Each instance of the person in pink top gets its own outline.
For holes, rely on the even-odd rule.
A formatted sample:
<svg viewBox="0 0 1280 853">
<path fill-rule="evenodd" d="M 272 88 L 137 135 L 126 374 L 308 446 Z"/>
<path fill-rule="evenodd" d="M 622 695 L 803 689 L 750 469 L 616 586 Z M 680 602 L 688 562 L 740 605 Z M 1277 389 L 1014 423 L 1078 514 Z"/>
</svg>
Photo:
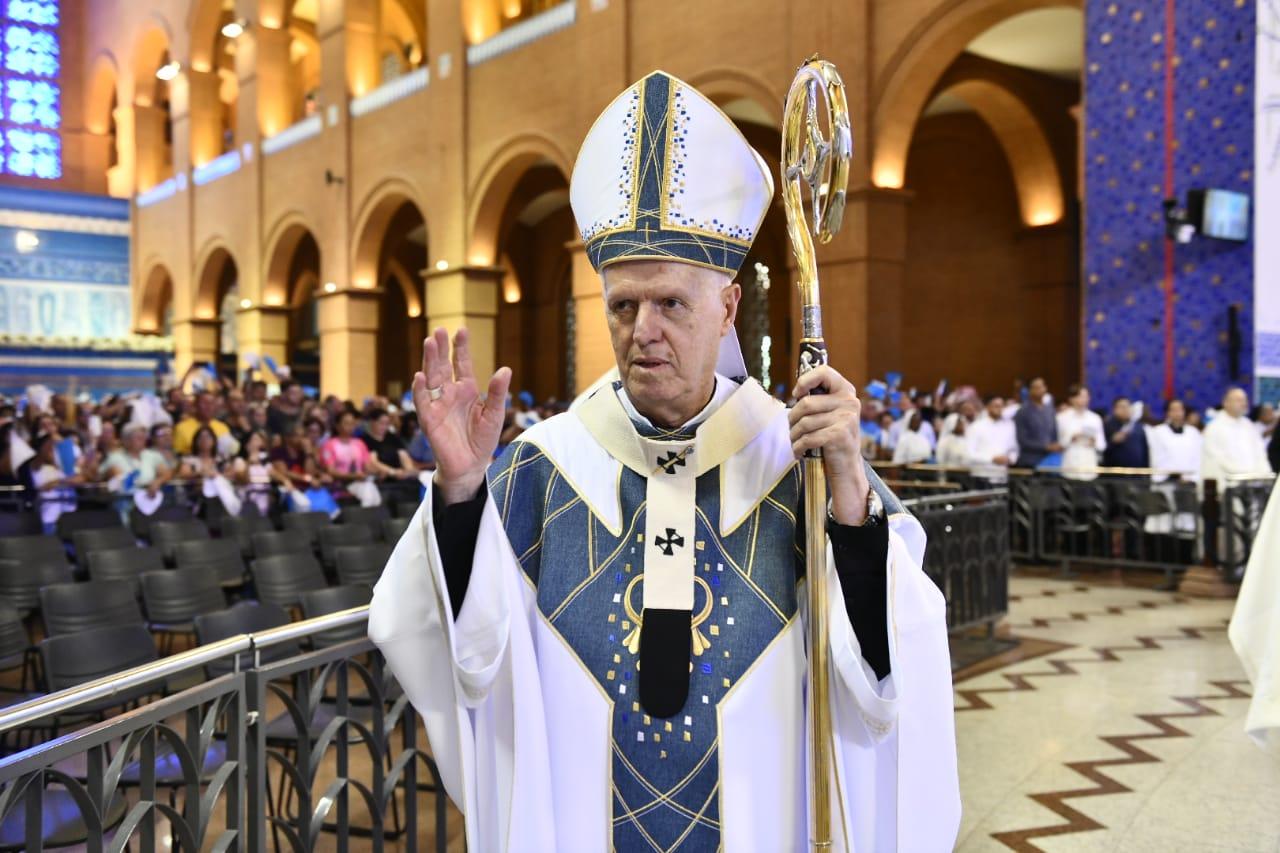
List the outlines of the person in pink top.
<svg viewBox="0 0 1280 853">
<path fill-rule="evenodd" d="M 320 453 L 320 462 L 333 479 L 340 483 L 345 484 L 364 479 L 370 472 L 371 455 L 365 443 L 355 437 L 356 421 L 355 414 L 345 410 L 339 417 L 334 427 L 334 435 L 323 444 Z"/>
</svg>

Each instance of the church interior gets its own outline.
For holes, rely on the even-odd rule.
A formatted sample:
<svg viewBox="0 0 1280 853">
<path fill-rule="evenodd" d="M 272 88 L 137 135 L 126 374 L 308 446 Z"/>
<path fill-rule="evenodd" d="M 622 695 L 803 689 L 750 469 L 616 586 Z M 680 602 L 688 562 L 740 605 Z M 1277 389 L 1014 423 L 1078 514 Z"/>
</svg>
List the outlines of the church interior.
<svg viewBox="0 0 1280 853">
<path fill-rule="evenodd" d="M 8 0 L 0 5 L 0 474 L 0 668 L 0 800 L 0 849 L 92 849 L 126 839 L 137 848 L 466 850 L 466 823 L 436 770 L 426 732 L 366 638 L 361 608 L 420 496 L 382 481 L 378 508 L 343 504 L 341 524 L 318 512 L 224 513 L 166 529 L 131 508 L 115 519 L 120 480 L 76 481 L 79 494 L 18 485 L 18 434 L 40 460 L 46 419 L 61 427 L 72 475 L 109 420 L 127 447 L 127 410 L 154 435 L 210 394 L 284 452 L 295 425 L 336 436 L 345 404 L 364 434 L 388 412 L 408 456 L 413 383 L 430 330 L 467 328 L 477 377 L 510 367 L 513 415 L 561 412 L 614 365 L 604 297 L 569 201 L 576 157 L 597 115 L 630 84 L 659 68 L 695 87 L 724 112 L 781 185 L 784 106 L 797 67 L 817 54 L 842 75 L 852 144 L 842 229 L 816 253 L 829 358 L 863 398 L 863 454 L 928 533 L 924 570 L 946 596 L 961 806 L 958 851 L 1280 851 L 1280 738 L 1263 734 L 1265 680 L 1280 642 L 1261 617 L 1244 630 L 1244 601 L 1280 617 L 1280 500 L 1274 494 L 1280 378 L 1280 9 L 1275 0 L 699 0 Z M 282 607 L 286 621 L 218 630 L 188 609 L 164 619 L 141 568 L 110 576 L 134 590 L 119 607 L 147 627 L 119 685 L 76 699 L 76 687 L 114 670 L 57 670 L 52 587 L 100 582 L 89 534 L 108 527 L 177 575 L 227 549 L 234 566 L 211 594 L 220 607 L 255 598 Z M 784 401 L 800 366 L 802 307 L 783 194 L 776 192 L 741 268 L 737 331 L 749 376 Z M 1037 406 L 1036 379 L 1062 426 L 1080 392 L 1109 428 L 1082 474 L 1063 461 L 1001 462 L 998 476 L 958 450 L 995 396 L 1010 410 Z M 1199 443 L 1188 466 L 1156 454 L 1175 407 L 1203 430 L 1205 454 L 1228 417 L 1260 441 L 1260 463 L 1202 471 Z M 256 565 L 292 536 L 325 572 L 320 581 L 255 578 Z M 1137 430 L 1142 456 L 1111 455 L 1112 433 Z M 66 636 L 103 625 L 103 592 Z M 378 564 L 344 575 L 344 545 Z M 922 456 L 900 455 L 903 441 L 929 427 Z M 354 584 L 365 597 L 306 597 Z M 51 564 L 33 540 L 56 540 Z M 307 400 L 276 407 L 294 386 Z M 330 613 L 323 631 L 298 624 Z"/>
</svg>

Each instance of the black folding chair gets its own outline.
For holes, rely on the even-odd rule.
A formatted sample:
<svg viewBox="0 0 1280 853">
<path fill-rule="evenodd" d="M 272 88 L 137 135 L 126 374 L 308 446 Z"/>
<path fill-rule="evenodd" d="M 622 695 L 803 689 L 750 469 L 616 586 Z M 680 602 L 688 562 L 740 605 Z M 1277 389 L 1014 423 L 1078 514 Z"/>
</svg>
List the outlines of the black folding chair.
<svg viewBox="0 0 1280 853">
<path fill-rule="evenodd" d="M 342 546 L 334 548 L 335 563 L 338 580 L 341 585 L 364 584 L 371 587 L 376 584 L 391 555 L 394 545 L 386 543 L 366 543 L 368 544 Z"/>
<path fill-rule="evenodd" d="M 47 636 L 55 636 L 77 633 L 96 628 L 117 625 L 142 625 L 145 621 L 131 583 L 126 580 L 94 580 L 77 583 L 62 583 L 45 586 L 40 591 L 41 613 Z"/>
<path fill-rule="evenodd" d="M 271 519 L 265 516 L 242 516 L 227 517 L 223 521 L 221 532 L 223 539 L 231 539 L 238 543 L 243 558 L 249 560 L 255 555 L 252 537 L 258 533 L 268 533 L 275 532 L 275 527 Z"/>
<path fill-rule="evenodd" d="M 256 558 L 290 554 L 313 554 L 313 549 L 310 540 L 294 531 L 273 531 L 252 533 L 253 553 Z"/>
<path fill-rule="evenodd" d="M 196 616 L 226 608 L 226 597 L 216 576 L 205 569 L 198 567 L 146 573 L 140 577 L 148 624 L 152 630 L 165 635 L 166 648 L 171 648 L 173 637 L 179 634 L 194 634 L 194 620 Z"/>
<path fill-rule="evenodd" d="M 326 584 L 322 567 L 311 554 L 283 554 L 256 558 L 250 567 L 258 600 L 288 609 L 300 606 L 301 596 L 306 591 L 325 588 Z"/>
<path fill-rule="evenodd" d="M 73 579 L 70 566 L 64 560 L 34 559 L 20 560 L 0 560 L 0 602 L 6 603 L 14 609 L 25 619 L 40 608 L 39 589 L 45 585 L 71 582 Z"/>
<path fill-rule="evenodd" d="M 318 530 L 321 561 L 326 570 L 332 571 L 335 567 L 334 548 L 341 546 L 347 546 L 373 543 L 375 539 L 369 527 L 360 523 L 346 525 L 332 525 Z"/>
<path fill-rule="evenodd" d="M 166 567 L 159 551 L 151 547 L 139 546 L 133 546 L 125 548 L 92 551 L 88 556 L 88 568 L 90 580 L 124 580 L 130 583 L 136 597 L 141 598 L 140 574 L 152 571 L 164 571 Z"/>
<path fill-rule="evenodd" d="M 355 525 L 359 524 L 368 527 L 375 541 L 379 541 L 383 538 L 382 523 L 391 518 L 391 512 L 385 504 L 373 507 L 349 507 L 343 508 L 337 520 L 340 525 Z"/>
<path fill-rule="evenodd" d="M 313 549 L 318 548 L 318 531 L 331 525 L 332 521 L 327 513 L 322 511 L 311 511 L 307 512 L 292 512 L 282 515 L 282 530 L 306 537 L 307 545 Z"/>
<path fill-rule="evenodd" d="M 150 539 L 152 546 L 159 549 L 167 565 L 174 565 L 176 560 L 175 550 L 179 542 L 196 541 L 205 541 L 211 539 L 211 534 L 203 522 L 197 519 L 188 519 L 181 521 L 165 521 L 153 522 L 150 526 Z"/>
<path fill-rule="evenodd" d="M 367 605 L 372 601 L 372 588 L 362 584 L 352 584 L 307 591 L 301 595 L 301 607 L 303 618 L 308 619 Z M 320 648 L 367 636 L 367 622 L 361 621 L 352 624 L 321 631 L 311 635 L 310 642 L 313 648 Z"/>
<path fill-rule="evenodd" d="M 72 538 L 77 566 L 80 573 L 88 573 L 88 558 L 91 552 L 96 551 L 132 547 L 136 546 L 136 539 L 131 530 L 118 526 L 114 527 L 78 530 L 73 533 Z"/>
<path fill-rule="evenodd" d="M 49 535 L 26 535 L 0 538 L 0 560 L 31 560 L 66 563 L 68 558 L 65 546 L 59 538 Z"/>
<path fill-rule="evenodd" d="M 224 538 L 209 540 L 190 540 L 178 543 L 175 547 L 175 561 L 178 568 L 201 568 L 214 575 L 223 589 L 237 589 L 244 586 L 248 574 L 238 541 Z"/>
</svg>

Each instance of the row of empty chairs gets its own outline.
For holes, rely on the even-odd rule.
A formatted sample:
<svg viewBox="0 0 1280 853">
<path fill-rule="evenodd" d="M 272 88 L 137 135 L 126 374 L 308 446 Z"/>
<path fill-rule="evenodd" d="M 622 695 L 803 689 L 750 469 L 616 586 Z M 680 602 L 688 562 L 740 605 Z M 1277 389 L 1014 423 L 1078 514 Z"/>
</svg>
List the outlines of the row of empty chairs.
<svg viewBox="0 0 1280 853">
<path fill-rule="evenodd" d="M 173 638 L 185 635 L 201 643 L 210 641 L 214 628 L 200 629 L 201 622 L 242 628 L 227 635 L 262 629 L 267 616 L 272 625 L 295 616 L 304 618 L 367 604 L 381 571 L 409 520 L 381 508 L 346 508 L 336 521 L 324 513 L 290 513 L 277 520 L 260 516 L 222 517 L 218 538 L 202 520 L 189 515 L 149 519 L 142 537 L 114 511 L 86 510 L 65 514 L 55 535 L 44 535 L 19 513 L 0 514 L 0 670 L 21 670 L 21 684 L 11 697 L 0 697 L 0 706 L 22 700 L 36 690 L 55 690 L 137 665 L 144 633 L 154 655 L 173 646 Z M 83 639 L 110 630 L 102 636 L 136 638 L 118 645 L 104 641 L 86 653 Z M 66 665 L 58 649 L 74 647 L 78 662 Z M 350 638 L 348 630 L 320 638 L 327 643 Z"/>
</svg>

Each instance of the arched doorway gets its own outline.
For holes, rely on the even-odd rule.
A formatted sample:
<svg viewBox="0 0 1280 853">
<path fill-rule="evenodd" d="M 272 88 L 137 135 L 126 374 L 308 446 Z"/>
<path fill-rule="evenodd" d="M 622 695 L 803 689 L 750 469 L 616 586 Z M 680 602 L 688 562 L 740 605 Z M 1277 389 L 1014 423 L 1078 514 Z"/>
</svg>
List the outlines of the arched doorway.
<svg viewBox="0 0 1280 853">
<path fill-rule="evenodd" d="M 1079 207 L 1075 192 L 1079 133 L 1069 111 L 1079 102 L 1083 15 L 1074 8 L 1015 11 L 972 38 L 933 80 L 926 105 L 912 125 L 900 184 L 913 195 L 906 209 L 907 230 L 899 352 L 886 368 L 902 371 L 906 386 L 931 387 L 944 377 L 956 385 L 974 385 L 983 393 L 1005 393 L 1015 376 L 1043 375 L 1058 390 L 1079 377 Z M 875 181 L 893 185 L 893 136 L 889 133 L 875 153 Z M 964 168 L 956 168 L 960 151 Z"/>
<path fill-rule="evenodd" d="M 320 368 L 319 297 L 323 291 L 319 277 L 320 253 L 318 243 L 308 230 L 297 235 L 295 246 L 285 261 L 284 279 L 289 297 L 287 303 L 290 309 L 287 357 L 292 377 L 306 386 L 320 387 Z"/>
<path fill-rule="evenodd" d="M 134 51 L 132 67 L 134 78 L 133 122 L 134 126 L 136 185 L 138 191 L 145 191 L 174 175 L 172 114 L 169 85 L 177 73 L 177 66 L 171 60 L 168 35 L 157 27 L 152 27 L 141 35 Z"/>
<path fill-rule="evenodd" d="M 425 48 L 426 43 L 426 4 L 407 0 L 382 0 L 380 17 L 379 60 L 381 83 L 385 83 L 422 66 L 427 60 Z"/>
<path fill-rule="evenodd" d="M 223 247 L 218 247 L 207 253 L 199 273 L 195 305 L 195 314 L 199 319 L 218 319 L 217 368 L 220 375 L 235 377 L 237 372 L 238 344 L 236 329 L 236 315 L 240 301 L 238 282 L 239 278 L 237 264 L 229 252 Z"/>
<path fill-rule="evenodd" d="M 145 334 L 168 336 L 172 334 L 173 304 L 173 281 L 169 270 L 162 264 L 154 264 L 143 278 L 142 292 L 137 303 L 137 314 L 135 318 L 135 327 L 140 333 Z"/>
<path fill-rule="evenodd" d="M 569 205 L 568 181 L 558 167 L 544 160 L 528 167 L 512 188 L 496 228 L 498 265 L 503 268 L 496 327 L 496 363 L 512 367 L 512 394 L 529 391 L 537 401 L 571 399 L 575 384 L 573 372 L 573 313 L 571 256 L 565 247 L 576 237 L 576 228 Z"/>
<path fill-rule="evenodd" d="M 189 106 L 191 117 L 191 157 L 194 164 L 203 164 L 235 147 L 236 117 L 239 83 L 235 68 L 236 56 L 244 29 L 238 18 L 234 0 L 198 0 L 192 12 L 190 57 Z"/>
<path fill-rule="evenodd" d="M 111 192 L 111 175 L 119 163 L 117 116 L 118 102 L 118 79 L 116 63 L 109 55 L 100 55 L 94 62 L 92 77 L 86 98 L 85 127 L 99 147 L 92 150 L 95 165 L 101 169 L 100 178 L 96 171 L 90 177 L 103 192 Z"/>
<path fill-rule="evenodd" d="M 271 355 L 276 362 L 289 365 L 293 376 L 305 385 L 319 386 L 319 337 L 317 296 L 320 291 L 320 250 L 309 222 L 301 213 L 293 212 L 269 229 L 268 251 L 260 306 L 253 309 L 267 312 L 274 317 L 271 323 L 278 331 L 260 344 L 263 349 L 258 355 Z"/>
<path fill-rule="evenodd" d="M 321 68 L 321 52 L 317 28 L 319 0 L 294 0 L 290 3 L 286 26 L 289 36 L 289 47 L 288 51 L 290 100 L 293 123 L 320 111 L 319 95 Z"/>
<path fill-rule="evenodd" d="M 389 218 L 378 252 L 377 281 L 382 293 L 379 310 L 379 338 L 376 388 L 395 402 L 411 387 L 413 374 L 420 368 L 422 340 L 426 332 L 426 320 L 423 303 L 424 292 L 422 274 L 427 258 L 427 229 L 422 214 L 412 201 L 404 200 Z"/>
</svg>

